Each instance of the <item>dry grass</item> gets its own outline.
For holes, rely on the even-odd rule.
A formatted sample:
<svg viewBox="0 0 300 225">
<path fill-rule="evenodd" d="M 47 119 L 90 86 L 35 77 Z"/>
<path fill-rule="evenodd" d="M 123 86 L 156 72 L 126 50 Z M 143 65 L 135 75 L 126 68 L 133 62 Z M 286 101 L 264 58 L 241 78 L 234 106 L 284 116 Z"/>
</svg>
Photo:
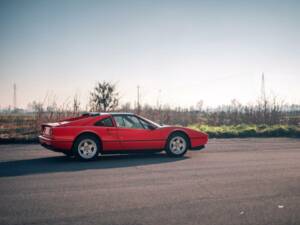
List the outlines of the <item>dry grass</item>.
<svg viewBox="0 0 300 225">
<path fill-rule="evenodd" d="M 37 137 L 40 132 L 40 128 L 42 123 L 59 121 L 69 117 L 76 116 L 72 113 L 65 112 L 65 113 L 38 113 L 32 114 L 18 114 L 0 115 L 0 143 L 17 143 L 35 142 L 38 140 Z"/>
<path fill-rule="evenodd" d="M 40 125 L 45 122 L 49 122 L 58 121 L 68 117 L 75 116 L 74 114 L 70 113 L 63 113 L 56 114 L 42 113 L 40 114 L 20 114 L 0 115 L 0 143 L 24 143 L 35 142 L 37 141 L 37 137 L 40 132 Z M 300 126 L 288 125 L 251 125 L 243 124 L 237 125 L 215 126 L 195 124 L 190 126 L 191 128 L 202 131 L 208 133 L 210 137 L 221 138 L 248 137 L 295 137 L 300 138 Z"/>
<path fill-rule="evenodd" d="M 248 137 L 293 137 L 300 138 L 300 126 L 290 125 L 252 125 L 244 124 L 228 126 L 214 126 L 202 125 L 196 124 L 196 125 L 189 126 L 194 129 L 206 132 L 210 137 L 217 138 L 232 138 L 239 137 L 237 138 Z"/>
</svg>

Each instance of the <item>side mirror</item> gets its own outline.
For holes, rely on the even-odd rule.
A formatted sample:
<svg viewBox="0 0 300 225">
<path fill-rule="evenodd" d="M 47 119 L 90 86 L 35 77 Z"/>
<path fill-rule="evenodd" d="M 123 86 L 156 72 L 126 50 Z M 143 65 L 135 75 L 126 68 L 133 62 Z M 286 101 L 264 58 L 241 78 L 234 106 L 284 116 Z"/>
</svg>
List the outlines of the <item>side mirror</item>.
<svg viewBox="0 0 300 225">
<path fill-rule="evenodd" d="M 150 130 L 155 130 L 157 128 L 154 126 L 149 124 L 148 127 Z"/>
</svg>

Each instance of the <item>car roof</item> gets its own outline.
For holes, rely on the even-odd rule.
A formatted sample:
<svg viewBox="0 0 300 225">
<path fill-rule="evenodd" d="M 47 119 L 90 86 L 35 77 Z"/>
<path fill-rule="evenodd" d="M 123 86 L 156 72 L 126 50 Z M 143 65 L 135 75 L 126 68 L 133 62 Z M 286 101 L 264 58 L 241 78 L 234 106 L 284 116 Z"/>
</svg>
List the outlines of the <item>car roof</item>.
<svg viewBox="0 0 300 225">
<path fill-rule="evenodd" d="M 136 115 L 134 113 L 126 112 L 112 112 L 107 114 L 114 115 Z"/>
<path fill-rule="evenodd" d="M 94 116 L 109 115 L 113 115 L 111 116 L 116 115 L 135 115 L 134 113 L 126 112 L 86 112 L 88 113 L 83 113 L 82 116 Z"/>
</svg>

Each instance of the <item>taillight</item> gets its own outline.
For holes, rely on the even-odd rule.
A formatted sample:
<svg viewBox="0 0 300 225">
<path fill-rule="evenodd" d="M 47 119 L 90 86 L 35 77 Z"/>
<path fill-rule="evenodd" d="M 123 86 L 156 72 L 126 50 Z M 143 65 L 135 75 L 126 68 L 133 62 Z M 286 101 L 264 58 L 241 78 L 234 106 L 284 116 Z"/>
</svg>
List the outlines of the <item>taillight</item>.
<svg viewBox="0 0 300 225">
<path fill-rule="evenodd" d="M 48 136 L 51 136 L 52 132 L 52 131 L 51 127 L 46 126 L 44 129 L 43 133 Z"/>
</svg>

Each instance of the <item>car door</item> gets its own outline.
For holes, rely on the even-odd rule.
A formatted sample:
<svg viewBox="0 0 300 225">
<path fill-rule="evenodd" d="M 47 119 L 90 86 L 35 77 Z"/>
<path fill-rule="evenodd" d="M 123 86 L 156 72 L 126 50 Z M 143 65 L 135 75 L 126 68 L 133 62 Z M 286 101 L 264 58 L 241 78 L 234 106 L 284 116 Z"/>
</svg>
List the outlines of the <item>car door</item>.
<svg viewBox="0 0 300 225">
<path fill-rule="evenodd" d="M 161 136 L 161 131 L 158 129 L 150 129 L 151 125 L 147 127 L 146 121 L 141 121 L 141 119 L 133 115 L 115 115 L 113 117 L 118 128 L 119 139 L 123 150 L 130 150 L 163 149 L 164 145 L 164 141 Z"/>
<path fill-rule="evenodd" d="M 112 118 L 111 117 L 107 117 L 98 121 L 94 124 L 94 128 L 97 133 L 101 139 L 102 140 L 103 148 L 104 152 L 106 150 L 118 150 L 122 148 L 119 138 L 118 131 L 118 129 L 113 122 Z"/>
</svg>

